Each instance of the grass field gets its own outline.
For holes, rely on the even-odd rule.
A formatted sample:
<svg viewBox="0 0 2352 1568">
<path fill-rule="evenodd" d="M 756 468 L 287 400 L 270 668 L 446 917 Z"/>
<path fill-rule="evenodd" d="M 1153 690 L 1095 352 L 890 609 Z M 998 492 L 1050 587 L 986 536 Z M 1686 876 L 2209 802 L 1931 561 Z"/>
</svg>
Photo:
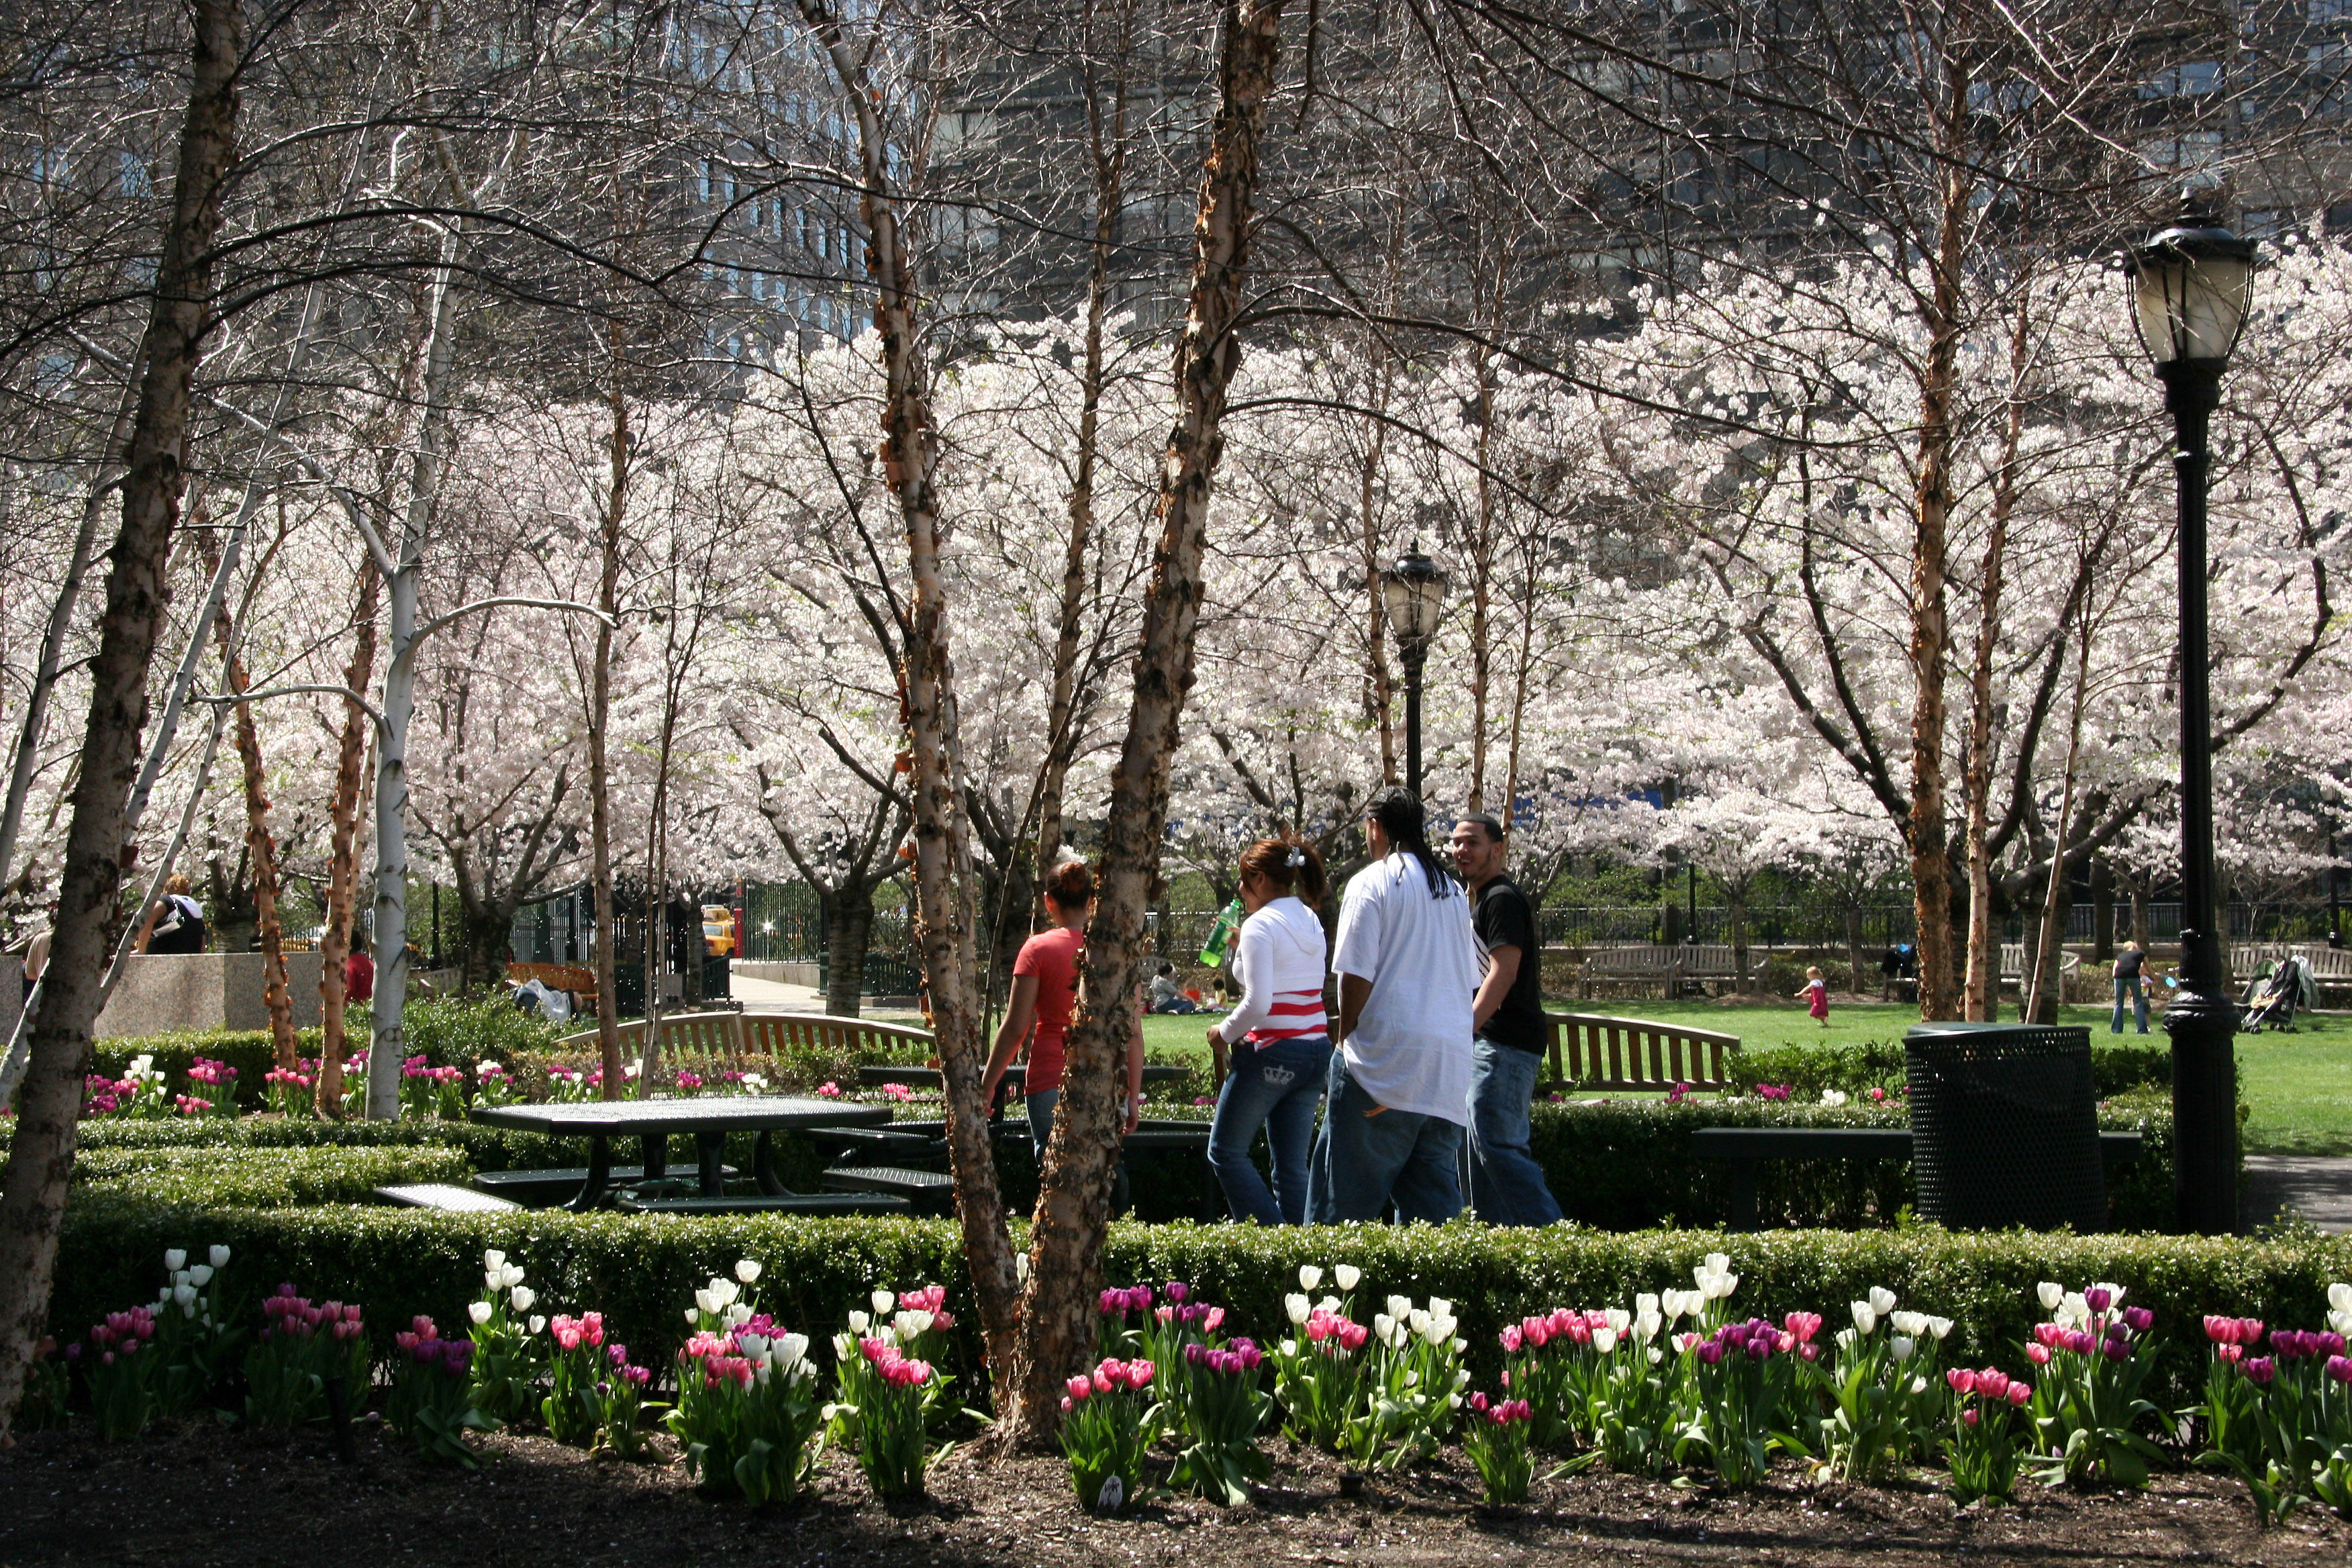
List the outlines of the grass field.
<svg viewBox="0 0 2352 1568">
<path fill-rule="evenodd" d="M 2303 1016 L 2294 1033 L 2240 1037 L 2236 1049 L 2251 1113 L 2244 1140 L 2247 1152 L 2352 1154 L 2352 1015 Z M 1833 1002 L 1827 1029 L 1811 1020 L 1800 1004 L 1740 1004 L 1635 999 L 1579 1004 L 1554 999 L 1554 1008 L 1601 1011 L 1735 1034 L 1752 1047 L 1898 1040 L 1918 1016 L 1913 1006 Z M 1146 1041 L 1156 1047 L 1204 1048 L 1205 1017 L 1153 1016 L 1146 1020 Z M 2108 1011 L 2105 1007 L 2070 1006 L 2063 1010 L 2062 1022 L 2090 1026 L 2096 1039 L 2134 1038 L 2108 1035 Z M 2149 1040 L 2163 1045 L 2161 1029 L 2152 1029 Z"/>
</svg>

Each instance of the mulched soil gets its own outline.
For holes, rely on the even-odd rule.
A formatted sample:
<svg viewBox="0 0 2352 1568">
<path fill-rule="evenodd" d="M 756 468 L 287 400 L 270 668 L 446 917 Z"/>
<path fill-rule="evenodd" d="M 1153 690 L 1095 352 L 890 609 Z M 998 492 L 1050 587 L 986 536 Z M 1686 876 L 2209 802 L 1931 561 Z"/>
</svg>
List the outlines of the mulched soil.
<svg viewBox="0 0 2352 1568">
<path fill-rule="evenodd" d="M 1254 1506 L 1223 1510 L 1187 1498 L 1147 1501 L 1125 1520 L 1093 1520 L 1076 1510 L 1059 1461 L 1032 1458 L 992 1464 L 957 1451 L 934 1468 L 930 1500 L 891 1509 L 874 1501 L 846 1455 L 828 1455 L 814 1497 L 789 1510 L 755 1510 L 698 1498 L 676 1466 L 595 1458 L 536 1437 L 502 1435 L 486 1440 L 487 1467 L 471 1474 L 428 1467 L 372 1428 L 360 1434 L 358 1464 L 339 1466 L 320 1433 L 287 1436 L 191 1426 L 123 1446 L 100 1446 L 83 1432 L 29 1434 L 0 1463 L 0 1568 L 60 1563 L 306 1568 L 329 1565 L 572 1568 L 760 1562 L 802 1568 L 953 1564 L 982 1568 L 1164 1563 L 1193 1568 L 1277 1568 L 1283 1564 L 1528 1563 L 1605 1561 L 1915 1565 L 1952 1563 L 2299 1564 L 2344 1561 L 2352 1531 L 2327 1514 L 2305 1509 L 2284 1529 L 2259 1531 L 2236 1484 L 2203 1474 L 2162 1474 L 2142 1496 L 2022 1488 L 2017 1506 L 1960 1509 L 1930 1485 L 1876 1489 L 1807 1486 L 1791 1468 L 1773 1486 L 1731 1497 L 1597 1474 L 1538 1485 L 1526 1506 L 1491 1510 L 1477 1504 L 1475 1475 L 1450 1460 L 1341 1496 L 1339 1467 L 1278 1440 L 1268 1445 L 1277 1473 Z"/>
</svg>

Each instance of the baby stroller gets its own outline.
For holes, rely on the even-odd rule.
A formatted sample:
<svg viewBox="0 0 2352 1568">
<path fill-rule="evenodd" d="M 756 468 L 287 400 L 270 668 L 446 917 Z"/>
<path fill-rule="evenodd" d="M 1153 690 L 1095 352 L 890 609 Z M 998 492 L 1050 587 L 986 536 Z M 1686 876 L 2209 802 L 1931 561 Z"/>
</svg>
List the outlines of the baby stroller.
<svg viewBox="0 0 2352 1568">
<path fill-rule="evenodd" d="M 2247 1033 L 2291 1029 L 2297 1007 L 2315 1005 L 2317 987 L 2305 960 L 2291 954 L 2260 971 L 2250 986 L 2241 1010 L 2241 1028 Z"/>
</svg>

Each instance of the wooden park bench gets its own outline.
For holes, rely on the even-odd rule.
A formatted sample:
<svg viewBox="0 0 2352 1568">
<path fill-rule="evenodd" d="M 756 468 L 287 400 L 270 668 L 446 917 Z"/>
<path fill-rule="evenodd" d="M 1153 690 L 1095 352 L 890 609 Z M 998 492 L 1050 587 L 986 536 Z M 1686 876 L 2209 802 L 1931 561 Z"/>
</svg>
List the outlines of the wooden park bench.
<svg viewBox="0 0 2352 1568">
<path fill-rule="evenodd" d="M 919 1047 L 928 1053 L 934 1042 L 931 1033 L 913 1027 L 820 1015 L 711 1012 L 665 1016 L 661 1021 L 661 1057 L 673 1064 L 690 1066 L 698 1063 L 724 1065 L 743 1059 L 779 1057 L 793 1050 L 827 1051 L 846 1055 L 878 1055 L 889 1050 Z M 646 1022 L 635 1020 L 618 1026 L 625 1055 L 634 1058 L 641 1054 Z M 558 1049 L 581 1052 L 594 1051 L 599 1036 L 593 1030 L 564 1037 L 557 1042 Z"/>
<path fill-rule="evenodd" d="M 1658 988 L 1666 997 L 1679 994 L 1686 984 L 1709 982 L 1737 986 L 1742 976 L 1732 948 L 1727 944 L 1649 944 L 1593 951 L 1585 955 L 1579 972 L 1580 994 L 1590 1000 L 1602 985 L 1636 985 Z M 1750 979 L 1759 975 L 1769 954 L 1751 950 L 1748 974 Z"/>
<path fill-rule="evenodd" d="M 2030 962 L 2024 943 L 2002 944 L 2000 949 L 2000 981 L 2002 987 L 2021 991 Z M 2060 962 L 2062 998 L 2072 986 L 2081 966 L 2079 954 L 2063 949 Z"/>
<path fill-rule="evenodd" d="M 1541 1088 L 1547 1091 L 1666 1092 L 1680 1082 L 1695 1091 L 1719 1091 L 1735 1086 L 1740 1041 L 1736 1036 L 1638 1019 L 1576 1014 L 1546 1013 L 1549 1032 L 1549 1079 Z"/>
<path fill-rule="evenodd" d="M 576 1008 L 592 1014 L 597 1011 L 598 996 L 595 973 L 592 967 L 579 964 L 543 963 L 509 963 L 504 966 L 507 981 L 519 986 L 536 979 L 549 990 L 569 994 Z"/>
<path fill-rule="evenodd" d="M 2264 963 L 2275 963 L 2289 955 L 2305 960 L 2318 988 L 2323 1005 L 2328 1001 L 2331 990 L 2340 994 L 2352 989 L 2352 948 L 2337 949 L 2322 943 L 2237 943 L 2231 950 L 2231 965 L 2240 984 L 2247 984 Z"/>
</svg>

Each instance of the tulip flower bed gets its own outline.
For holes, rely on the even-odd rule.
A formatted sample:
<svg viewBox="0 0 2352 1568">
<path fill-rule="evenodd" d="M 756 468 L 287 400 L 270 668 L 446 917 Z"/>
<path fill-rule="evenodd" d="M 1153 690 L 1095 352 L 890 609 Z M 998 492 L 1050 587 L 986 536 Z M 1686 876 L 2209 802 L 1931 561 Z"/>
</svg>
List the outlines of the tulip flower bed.
<svg viewBox="0 0 2352 1568">
<path fill-rule="evenodd" d="M 2237 1475 L 2262 1523 L 2283 1524 L 2306 1500 L 2352 1519 L 2352 1284 L 2328 1284 L 2327 1329 L 2287 1329 L 2218 1313 L 2201 1320 L 2209 1353 L 2202 1401 L 2166 1409 L 2147 1397 L 2166 1324 L 2123 1284 L 2038 1282 L 2030 1298 L 2042 1314 L 1996 1364 L 1967 1365 L 1954 1319 L 1903 1307 L 1893 1289 L 1873 1284 L 1834 1315 L 1803 1309 L 1750 1314 L 1731 1255 L 1714 1251 L 1690 1267 L 1691 1286 L 1633 1292 L 1629 1304 L 1534 1310 L 1496 1331 L 1494 1391 L 1475 1387 L 1461 1319 L 1447 1298 L 1386 1295 L 1376 1310 L 1360 1266 L 1300 1266 L 1276 1325 L 1249 1323 L 1179 1281 L 1105 1289 L 1099 1301 L 1097 1366 L 1068 1380 L 1061 1439 L 1071 1485 L 1083 1509 L 1108 1516 L 1183 1493 L 1230 1508 L 1275 1479 L 1275 1436 L 1339 1464 L 1343 1489 L 1443 1465 L 1456 1446 L 1487 1506 L 1523 1505 L 1536 1484 L 1599 1472 L 1736 1493 L 1811 1479 L 1889 1487 L 1942 1471 L 1954 1501 L 2011 1500 L 2027 1482 L 2142 1489 L 2157 1470 L 2191 1460 Z M 602 1312 L 551 1313 L 521 1261 L 488 1247 L 461 1341 L 422 1314 L 395 1337 L 383 1400 L 385 1426 L 426 1462 L 478 1465 L 478 1435 L 541 1423 L 555 1443 L 639 1458 L 668 1382 L 664 1449 L 701 1492 L 753 1503 L 791 1502 L 809 1489 L 830 1445 L 854 1455 L 874 1498 L 920 1497 L 948 1425 L 957 1321 L 944 1286 L 871 1291 L 834 1338 L 830 1372 L 810 1359 L 811 1336 L 791 1331 L 754 1298 L 767 1268 L 746 1257 L 694 1291 L 667 1381 L 608 1337 Z M 172 1248 L 155 1304 L 113 1310 L 37 1367 L 28 1426 L 56 1426 L 77 1382 L 100 1442 L 130 1442 L 158 1418 L 216 1408 L 251 1426 L 297 1430 L 373 1398 L 375 1366 L 361 1307 L 310 1301 L 288 1283 L 251 1308 L 226 1274 L 233 1250 L 215 1244 L 199 1265 Z"/>
</svg>

